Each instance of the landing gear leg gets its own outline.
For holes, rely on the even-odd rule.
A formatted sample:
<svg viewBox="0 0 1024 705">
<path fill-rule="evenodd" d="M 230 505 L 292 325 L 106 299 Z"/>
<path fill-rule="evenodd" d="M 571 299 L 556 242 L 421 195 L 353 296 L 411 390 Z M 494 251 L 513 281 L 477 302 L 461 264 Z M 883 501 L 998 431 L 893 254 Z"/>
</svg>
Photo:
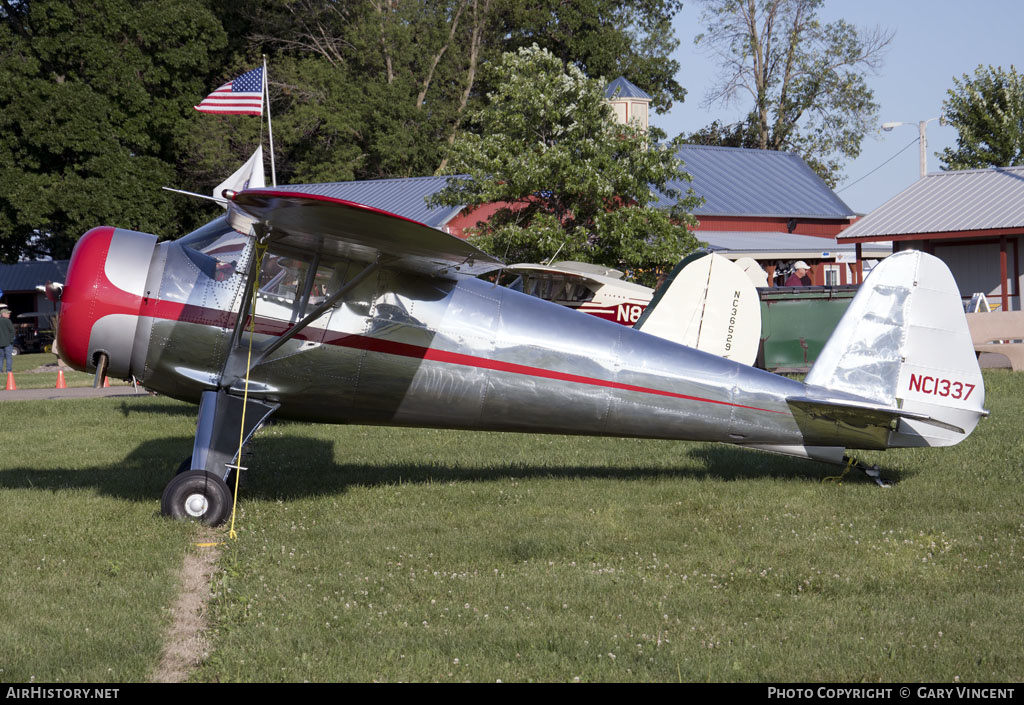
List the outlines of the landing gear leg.
<svg viewBox="0 0 1024 705">
<path fill-rule="evenodd" d="M 217 525 L 226 520 L 231 508 L 231 495 L 226 482 L 238 463 L 239 430 L 242 425 L 243 399 L 221 391 L 210 391 L 202 393 L 196 434 L 192 456 L 178 468 L 178 473 L 165 488 L 161 503 L 161 511 L 165 515 L 181 519 L 195 519 L 209 525 Z M 242 435 L 244 445 L 280 404 L 250 398 L 247 404 Z"/>
</svg>

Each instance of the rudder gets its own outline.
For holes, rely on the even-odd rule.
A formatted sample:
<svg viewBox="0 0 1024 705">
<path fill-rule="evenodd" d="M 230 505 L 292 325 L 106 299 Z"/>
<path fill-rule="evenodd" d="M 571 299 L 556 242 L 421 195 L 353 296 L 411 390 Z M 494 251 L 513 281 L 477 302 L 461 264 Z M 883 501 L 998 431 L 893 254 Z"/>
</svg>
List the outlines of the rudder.
<svg viewBox="0 0 1024 705">
<path fill-rule="evenodd" d="M 700 252 L 683 259 L 659 290 L 634 328 L 643 332 L 751 366 L 756 359 L 761 331 L 761 308 L 757 291 L 748 275 L 733 262 L 718 254 Z"/>
</svg>

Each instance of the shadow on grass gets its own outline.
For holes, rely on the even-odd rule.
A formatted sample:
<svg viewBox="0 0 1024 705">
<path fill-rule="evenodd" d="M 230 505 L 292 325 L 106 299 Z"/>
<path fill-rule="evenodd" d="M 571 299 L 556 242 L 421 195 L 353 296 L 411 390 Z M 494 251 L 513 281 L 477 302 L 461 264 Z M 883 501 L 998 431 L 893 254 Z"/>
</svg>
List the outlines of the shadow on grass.
<svg viewBox="0 0 1024 705">
<path fill-rule="evenodd" d="M 131 402 L 125 401 L 120 402 L 119 410 L 122 416 L 127 418 L 134 414 L 156 414 L 168 416 L 180 416 L 189 417 L 194 419 L 197 415 L 198 406 L 190 404 L 171 404 L 155 402 L 141 402 L 133 398 Z"/>
<path fill-rule="evenodd" d="M 246 497 L 265 500 L 283 500 L 329 494 L 342 494 L 351 486 L 373 487 L 382 485 L 463 482 L 489 482 L 513 479 L 549 478 L 562 479 L 610 479 L 630 481 L 661 480 L 673 478 L 736 481 L 770 478 L 798 482 L 817 482 L 841 472 L 836 466 L 713 444 L 682 447 L 678 467 L 668 468 L 646 465 L 640 460 L 627 466 L 560 466 L 498 461 L 475 465 L 439 465 L 435 463 L 397 462 L 375 465 L 360 463 L 335 463 L 334 443 L 312 438 L 258 438 L 243 464 L 252 468 L 241 477 Z M 55 468 L 16 468 L 0 471 L 0 488 L 48 491 L 92 488 L 104 495 L 135 501 L 151 501 L 160 496 L 182 459 L 191 452 L 192 438 L 174 437 L 143 442 L 121 462 L 108 466 L 79 469 Z M 851 473 L 847 482 L 869 482 L 860 473 Z M 177 413 L 160 407 L 160 413 Z"/>
</svg>

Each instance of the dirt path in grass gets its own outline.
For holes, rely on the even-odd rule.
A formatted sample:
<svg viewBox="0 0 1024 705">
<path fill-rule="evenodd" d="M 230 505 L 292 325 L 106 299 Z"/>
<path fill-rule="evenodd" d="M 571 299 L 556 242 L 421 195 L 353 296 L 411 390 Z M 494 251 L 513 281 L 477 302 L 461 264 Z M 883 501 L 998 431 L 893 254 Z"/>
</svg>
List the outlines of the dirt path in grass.
<svg viewBox="0 0 1024 705">
<path fill-rule="evenodd" d="M 186 554 L 180 574 L 181 591 L 172 609 L 172 619 L 160 661 L 151 678 L 151 682 L 164 683 L 185 682 L 190 673 L 202 660 L 208 649 L 208 645 L 205 633 L 207 606 L 210 595 L 210 582 L 221 552 L 218 533 L 203 526 L 197 538 L 196 544 L 216 543 L 212 546 L 199 546 Z"/>
</svg>

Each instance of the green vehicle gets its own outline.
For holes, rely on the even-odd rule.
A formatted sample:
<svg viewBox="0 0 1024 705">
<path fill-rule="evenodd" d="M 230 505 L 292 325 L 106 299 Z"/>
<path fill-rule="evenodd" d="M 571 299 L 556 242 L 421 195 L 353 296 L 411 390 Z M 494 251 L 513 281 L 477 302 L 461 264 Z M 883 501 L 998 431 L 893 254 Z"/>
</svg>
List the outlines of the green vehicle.
<svg viewBox="0 0 1024 705">
<path fill-rule="evenodd" d="M 858 285 L 829 286 L 767 287 L 757 288 L 760 303 L 761 321 L 760 344 L 754 365 L 759 368 L 782 373 L 806 373 L 814 363 L 858 289 Z M 710 254 L 710 250 L 702 249 L 690 254 L 679 263 L 668 276 L 665 284 L 656 292 L 647 311 L 653 310 L 669 285 L 685 267 Z M 642 327 L 647 317 L 646 311 L 635 327 Z"/>
<path fill-rule="evenodd" d="M 836 286 L 784 287 L 758 288 L 761 305 L 761 343 L 756 366 L 775 372 L 806 373 L 817 358 L 859 287 L 855 285 Z"/>
</svg>

